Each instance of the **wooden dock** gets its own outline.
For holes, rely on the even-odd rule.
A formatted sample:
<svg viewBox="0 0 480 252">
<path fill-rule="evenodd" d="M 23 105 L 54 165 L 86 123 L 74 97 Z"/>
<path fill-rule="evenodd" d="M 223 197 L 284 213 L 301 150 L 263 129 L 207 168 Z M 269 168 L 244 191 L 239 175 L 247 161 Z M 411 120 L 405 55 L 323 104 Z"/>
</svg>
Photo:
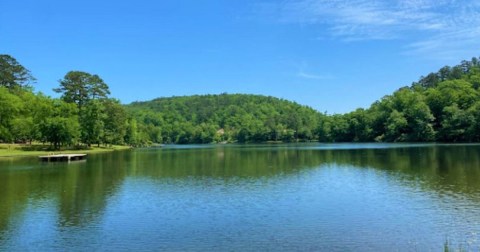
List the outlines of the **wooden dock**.
<svg viewBox="0 0 480 252">
<path fill-rule="evenodd" d="M 57 154 L 55 155 L 38 156 L 40 160 L 46 162 L 66 161 L 68 162 L 73 161 L 85 160 L 87 155 L 88 154 Z"/>
</svg>

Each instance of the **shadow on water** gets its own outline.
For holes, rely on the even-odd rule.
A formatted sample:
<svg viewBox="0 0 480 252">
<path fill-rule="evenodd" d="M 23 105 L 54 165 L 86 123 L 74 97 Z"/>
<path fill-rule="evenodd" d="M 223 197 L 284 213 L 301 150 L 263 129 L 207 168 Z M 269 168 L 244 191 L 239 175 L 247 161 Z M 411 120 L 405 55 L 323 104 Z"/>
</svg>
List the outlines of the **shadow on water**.
<svg viewBox="0 0 480 252">
<path fill-rule="evenodd" d="M 420 185 L 421 189 L 441 194 L 446 193 L 458 195 L 477 202 L 480 197 L 480 145 L 374 145 L 337 145 L 337 148 L 327 145 L 310 145 L 281 145 L 277 146 L 261 145 L 205 146 L 201 148 L 169 147 L 161 149 L 145 149 L 90 155 L 86 162 L 70 163 L 40 163 L 35 159 L 0 159 L 0 246 L 2 242 L 3 233 L 12 230 L 25 211 L 45 201 L 54 202 L 51 211 L 55 211 L 57 225 L 61 227 L 78 227 L 99 221 L 108 203 L 109 198 L 116 194 L 126 178 L 147 178 L 152 180 L 215 179 L 228 181 L 232 179 L 272 179 L 291 176 L 307 171 L 329 166 L 355 167 L 365 169 L 373 169 L 388 173 L 403 181 L 405 186 L 411 184 Z"/>
</svg>

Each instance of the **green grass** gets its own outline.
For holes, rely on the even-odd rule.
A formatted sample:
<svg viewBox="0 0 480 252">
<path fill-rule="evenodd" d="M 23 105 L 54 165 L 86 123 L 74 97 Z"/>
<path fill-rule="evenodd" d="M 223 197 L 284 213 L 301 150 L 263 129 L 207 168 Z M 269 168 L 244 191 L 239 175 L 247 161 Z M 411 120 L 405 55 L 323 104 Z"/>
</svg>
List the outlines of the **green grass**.
<svg viewBox="0 0 480 252">
<path fill-rule="evenodd" d="M 90 148 L 80 148 L 72 147 L 62 148 L 59 150 L 53 150 L 51 146 L 47 145 L 37 144 L 28 145 L 30 144 L 0 144 L 0 157 L 13 157 L 32 156 L 47 155 L 51 154 L 72 153 L 96 153 L 130 149 L 132 147 L 126 146 L 115 145 L 106 147 L 104 146 L 99 147 L 93 146 Z"/>
</svg>

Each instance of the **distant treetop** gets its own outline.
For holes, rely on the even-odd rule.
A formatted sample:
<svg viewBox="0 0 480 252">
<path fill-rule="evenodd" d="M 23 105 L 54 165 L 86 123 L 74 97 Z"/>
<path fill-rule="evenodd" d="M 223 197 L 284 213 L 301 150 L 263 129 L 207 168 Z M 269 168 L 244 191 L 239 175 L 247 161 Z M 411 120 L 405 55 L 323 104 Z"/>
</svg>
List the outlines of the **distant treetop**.
<svg viewBox="0 0 480 252">
<path fill-rule="evenodd" d="M 69 71 L 60 82 L 60 87 L 53 90 L 58 93 L 62 93 L 62 99 L 66 102 L 71 103 L 75 103 L 80 108 L 89 101 L 97 99 L 107 98 L 110 93 L 108 85 L 101 79 L 98 75 L 80 71 Z"/>
</svg>

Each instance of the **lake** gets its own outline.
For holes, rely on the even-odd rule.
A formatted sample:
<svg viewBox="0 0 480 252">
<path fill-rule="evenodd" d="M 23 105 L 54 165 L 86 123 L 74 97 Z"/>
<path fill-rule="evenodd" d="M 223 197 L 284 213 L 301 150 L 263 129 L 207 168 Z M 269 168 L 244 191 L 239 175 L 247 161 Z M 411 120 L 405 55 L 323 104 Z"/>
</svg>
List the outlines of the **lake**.
<svg viewBox="0 0 480 252">
<path fill-rule="evenodd" d="M 101 251 L 283 251 L 442 251 L 447 241 L 450 248 L 471 251 L 480 251 L 480 145 L 392 144 L 317 144 L 259 145 L 225 145 L 169 146 L 89 155 L 87 161 L 64 163 L 41 163 L 35 158 L 0 158 L 0 251 L 86 251 L 90 250 Z"/>
</svg>

